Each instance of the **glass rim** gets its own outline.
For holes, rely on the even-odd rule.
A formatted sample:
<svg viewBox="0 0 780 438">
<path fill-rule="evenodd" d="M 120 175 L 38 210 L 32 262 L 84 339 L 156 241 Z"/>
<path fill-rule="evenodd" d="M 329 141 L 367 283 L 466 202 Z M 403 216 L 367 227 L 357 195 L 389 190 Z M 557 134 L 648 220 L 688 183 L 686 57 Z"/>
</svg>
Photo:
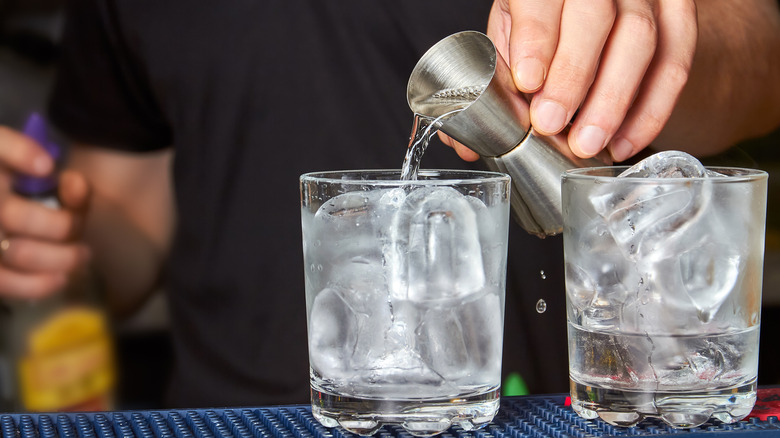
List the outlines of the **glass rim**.
<svg viewBox="0 0 780 438">
<path fill-rule="evenodd" d="M 401 169 L 356 169 L 350 170 L 317 171 L 305 173 L 300 176 L 300 182 L 310 182 L 340 184 L 365 184 L 381 186 L 418 185 L 432 185 L 475 184 L 486 182 L 510 181 L 509 175 L 500 172 L 466 169 L 419 169 L 418 174 L 418 179 L 406 180 L 400 180 Z"/>
<path fill-rule="evenodd" d="M 709 181 L 727 183 L 757 181 L 768 178 L 768 172 L 758 169 L 740 167 L 722 166 L 705 166 L 706 169 L 725 174 L 721 176 L 689 177 L 622 177 L 618 178 L 618 174 L 630 168 L 632 166 L 624 165 L 607 166 L 580 168 L 565 170 L 562 174 L 562 179 L 581 180 L 606 181 L 623 180 L 635 183 L 643 181 L 655 183 L 663 182 L 684 181 Z"/>
</svg>

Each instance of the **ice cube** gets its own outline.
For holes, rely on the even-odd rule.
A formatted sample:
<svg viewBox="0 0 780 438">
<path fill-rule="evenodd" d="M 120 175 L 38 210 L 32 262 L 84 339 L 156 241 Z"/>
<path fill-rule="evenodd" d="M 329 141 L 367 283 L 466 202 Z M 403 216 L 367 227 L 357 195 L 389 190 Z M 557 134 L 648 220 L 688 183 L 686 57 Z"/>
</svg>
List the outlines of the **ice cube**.
<svg viewBox="0 0 780 438">
<path fill-rule="evenodd" d="M 709 322 L 722 304 L 732 291 L 739 277 L 741 262 L 740 254 L 734 254 L 729 246 L 714 242 L 705 242 L 700 246 L 692 248 L 681 255 L 679 266 L 683 284 L 686 292 L 698 310 L 699 318 L 702 322 Z"/>
<path fill-rule="evenodd" d="M 671 349 L 662 346 L 654 351 L 653 358 L 657 364 L 659 388 L 678 390 L 688 388 L 700 388 L 703 381 L 716 383 L 720 382 L 725 386 L 733 385 L 735 374 L 734 370 L 739 370 L 739 366 L 745 353 L 741 348 L 730 339 L 721 339 L 716 342 L 703 338 L 686 345 Z M 669 338 L 666 342 L 680 342 L 679 339 Z"/>
<path fill-rule="evenodd" d="M 485 276 L 476 213 L 467 197 L 448 187 L 418 188 L 407 195 L 390 228 L 388 243 L 385 248 L 385 258 L 389 269 L 391 294 L 395 299 L 419 302 L 430 300 L 445 300 L 480 291 L 485 283 Z"/>
<path fill-rule="evenodd" d="M 396 318 L 391 323 L 388 329 L 382 333 L 383 342 L 374 344 L 374 349 L 380 354 L 372 354 L 371 359 L 362 370 L 365 370 L 355 376 L 372 386 L 378 385 L 385 387 L 379 392 L 385 396 L 390 396 L 394 395 L 398 397 L 411 396 L 409 392 L 414 385 L 423 385 L 430 388 L 441 387 L 445 382 L 443 378 L 435 372 L 425 363 L 416 347 L 416 341 L 415 324 L 410 325 L 400 318 Z M 394 388 L 403 392 L 395 394 L 391 392 Z"/>
<path fill-rule="evenodd" d="M 376 346 L 384 344 L 384 335 L 390 328 L 392 317 L 388 294 L 381 261 L 372 262 L 366 259 L 354 258 L 347 262 L 335 265 L 325 288 L 315 295 L 311 308 L 311 314 L 309 320 L 311 365 L 323 375 L 331 377 L 336 376 L 347 377 L 351 370 L 368 368 L 378 353 Z"/>
<path fill-rule="evenodd" d="M 382 251 L 386 227 L 382 226 L 382 221 L 389 223 L 394 208 L 391 199 L 395 198 L 391 190 L 349 192 L 333 197 L 319 208 L 313 218 L 304 215 L 303 231 L 305 236 L 304 258 L 307 264 L 306 271 L 316 275 L 306 275 L 312 290 L 322 290 L 328 285 L 321 282 L 333 277 L 334 268 L 352 263 L 353 258 L 356 263 L 369 261 L 373 263 L 381 263 L 383 255 Z"/>
<path fill-rule="evenodd" d="M 327 288 L 320 292 L 315 299 L 312 307 L 309 326 L 310 334 L 310 355 L 312 368 L 324 376 L 343 379 L 351 378 L 357 371 L 371 368 L 370 364 L 376 359 L 376 346 L 383 346 L 383 335 L 388 331 L 390 323 L 388 304 L 385 298 L 375 300 L 375 306 L 360 309 L 349 291 L 333 288 Z"/>
<path fill-rule="evenodd" d="M 447 382 L 457 382 L 463 385 L 475 383 L 485 384 L 485 376 L 500 376 L 503 317 L 499 292 L 489 287 L 477 294 L 470 295 L 468 300 L 446 306 L 434 305 L 421 306 L 421 322 L 417 330 L 421 343 L 416 346 L 424 362 Z"/>
<path fill-rule="evenodd" d="M 670 333 L 685 334 L 697 321 L 695 308 L 689 298 L 682 290 L 678 280 L 666 271 L 670 264 L 668 260 L 664 260 L 651 269 L 639 268 L 640 281 L 641 285 L 635 294 L 631 294 L 622 306 L 620 316 L 620 329 L 628 332 L 641 333 L 653 336 L 659 333 Z"/>
<path fill-rule="evenodd" d="M 506 235 L 508 228 L 509 215 L 506 213 L 507 205 L 499 203 L 487 207 L 482 200 L 472 196 L 465 196 L 475 213 L 479 231 L 479 239 L 481 246 L 481 253 L 485 276 L 486 280 L 490 279 L 494 281 L 505 279 L 506 266 L 507 240 Z M 503 283 L 491 285 L 500 288 Z"/>
<path fill-rule="evenodd" d="M 728 220 L 722 214 L 704 216 L 697 224 L 697 231 L 683 240 L 685 245 L 676 257 L 656 263 L 655 269 L 659 287 L 664 289 L 669 296 L 668 311 L 679 311 L 697 315 L 700 322 L 709 323 L 738 284 L 744 262 L 748 252 L 743 242 L 746 240 L 742 230 L 724 226 L 723 220 Z"/>
<path fill-rule="evenodd" d="M 569 302 L 570 320 L 594 329 L 604 329 L 618 326 L 621 307 L 641 286 L 641 281 L 632 263 L 627 260 L 617 248 L 614 240 L 600 218 L 596 218 L 591 225 L 579 230 L 571 230 L 576 234 L 572 240 L 576 243 L 567 249 L 566 276 L 566 289 Z"/>
<path fill-rule="evenodd" d="M 355 396 L 370 396 L 375 393 L 402 395 L 393 393 L 394 388 L 409 384 L 440 386 L 444 383 L 442 377 L 433 372 L 421 358 L 416 348 L 416 316 L 395 307 L 389 300 L 381 263 L 355 262 L 338 266 L 338 271 L 333 273 L 327 288 L 319 292 L 314 299 L 309 320 L 310 358 L 312 368 L 320 375 L 337 385 L 343 393 Z"/>
<path fill-rule="evenodd" d="M 707 171 L 703 165 L 696 158 L 691 155 L 681 151 L 662 151 L 650 156 L 636 164 L 620 174 L 619 177 L 654 178 L 678 178 L 701 177 L 707 176 Z"/>
<path fill-rule="evenodd" d="M 686 229 L 694 224 L 710 202 L 712 186 L 707 179 L 695 179 L 686 184 L 663 182 L 664 178 L 679 178 L 706 177 L 708 173 L 698 160 L 687 154 L 675 151 L 668 151 L 656 154 L 640 162 L 619 175 L 619 179 L 612 183 L 604 185 L 591 199 L 595 211 L 605 219 L 611 234 L 626 257 L 630 259 L 661 259 L 678 254 L 683 243 L 679 237 Z M 655 178 L 647 183 L 627 184 L 621 178 Z"/>
</svg>

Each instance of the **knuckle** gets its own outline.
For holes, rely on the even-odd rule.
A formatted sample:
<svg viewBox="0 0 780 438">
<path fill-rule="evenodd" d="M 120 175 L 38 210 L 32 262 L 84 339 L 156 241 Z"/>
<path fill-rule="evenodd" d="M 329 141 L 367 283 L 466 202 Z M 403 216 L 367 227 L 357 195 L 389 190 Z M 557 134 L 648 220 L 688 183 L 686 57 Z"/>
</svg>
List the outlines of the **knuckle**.
<svg viewBox="0 0 780 438">
<path fill-rule="evenodd" d="M 663 128 L 669 117 L 652 111 L 644 111 L 638 115 L 638 121 L 642 127 L 642 131 L 647 134 L 651 138 L 653 138 L 659 134 Z"/>
<path fill-rule="evenodd" d="M 601 113 L 607 114 L 622 113 L 624 116 L 633 101 L 633 94 L 625 93 L 622 88 L 614 87 L 601 87 L 595 94 L 594 99 L 597 103 L 599 108 L 602 108 Z"/>
<path fill-rule="evenodd" d="M 615 18 L 617 14 L 618 8 L 617 4 L 617 0 L 593 0 L 590 2 L 588 2 L 588 9 L 593 18 L 601 20 L 609 19 L 610 20 Z"/>
<path fill-rule="evenodd" d="M 595 72 L 591 70 L 589 66 L 574 60 L 560 63 L 555 67 L 555 71 L 551 71 L 543 89 L 544 94 L 559 102 L 563 103 L 569 106 L 578 106 L 583 99 L 590 84 L 592 83 L 595 76 Z"/>
<path fill-rule="evenodd" d="M 557 32 L 557 26 L 553 23 L 549 23 L 542 19 L 537 17 L 530 17 L 518 24 L 520 31 L 521 29 L 522 42 L 528 44 L 546 44 L 549 40 L 550 37 L 554 36 Z"/>
<path fill-rule="evenodd" d="M 522 37 L 512 45 L 511 49 L 516 52 L 522 57 L 531 56 L 543 59 L 550 58 L 551 54 L 550 51 L 554 50 L 554 43 L 557 39 L 557 30 L 554 25 L 537 18 L 530 18 L 518 25 L 518 34 Z"/>
<path fill-rule="evenodd" d="M 666 62 L 662 68 L 663 82 L 668 90 L 673 90 L 677 93 L 679 93 L 688 81 L 691 68 L 691 63 L 686 61 L 676 60 L 671 60 Z"/>
<path fill-rule="evenodd" d="M 693 0 L 687 0 L 679 3 L 679 13 L 683 20 L 690 25 L 696 25 L 698 20 L 697 2 Z"/>
<path fill-rule="evenodd" d="M 629 30 L 633 38 L 643 45 L 651 44 L 654 49 L 657 44 L 659 30 L 657 21 L 654 15 L 648 11 L 646 12 L 636 10 L 623 13 L 619 19 L 622 25 L 626 26 Z"/>
</svg>

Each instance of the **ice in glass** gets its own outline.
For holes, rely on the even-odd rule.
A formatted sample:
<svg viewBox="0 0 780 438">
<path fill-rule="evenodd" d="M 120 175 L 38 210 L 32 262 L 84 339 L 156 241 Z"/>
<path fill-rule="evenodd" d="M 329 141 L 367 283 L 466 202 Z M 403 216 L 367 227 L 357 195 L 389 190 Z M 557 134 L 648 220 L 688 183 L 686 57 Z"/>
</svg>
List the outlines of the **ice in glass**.
<svg viewBox="0 0 780 438">
<path fill-rule="evenodd" d="M 656 154 L 630 168 L 612 167 L 570 170 L 563 175 L 564 241 L 571 396 L 573 408 L 584 418 L 600 417 L 611 424 L 630 426 L 647 417 L 658 417 L 677 428 L 694 427 L 714 418 L 728 423 L 740 420 L 750 412 L 755 401 L 757 371 L 767 183 L 765 171 L 733 168 L 706 168 L 694 158 L 682 152 L 670 151 Z"/>
<path fill-rule="evenodd" d="M 373 435 L 383 424 L 399 424 L 414 435 L 427 436 L 442 432 L 455 423 L 468 430 L 485 426 L 496 414 L 499 399 L 509 204 L 509 178 L 502 174 L 486 172 L 422 170 L 416 180 L 400 180 L 400 171 L 357 171 L 313 173 L 301 176 L 302 220 L 313 415 L 329 428 L 338 425 L 361 435 Z"/>
</svg>

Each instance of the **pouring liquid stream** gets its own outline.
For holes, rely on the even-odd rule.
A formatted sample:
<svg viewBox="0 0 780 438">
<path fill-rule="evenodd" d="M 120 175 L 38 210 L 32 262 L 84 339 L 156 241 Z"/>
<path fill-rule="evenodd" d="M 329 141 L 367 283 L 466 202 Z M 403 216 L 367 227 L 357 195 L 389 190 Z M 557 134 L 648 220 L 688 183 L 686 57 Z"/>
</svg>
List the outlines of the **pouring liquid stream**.
<svg viewBox="0 0 780 438">
<path fill-rule="evenodd" d="M 433 117 L 416 113 L 413 120 L 412 132 L 401 172 L 401 180 L 416 180 L 422 157 L 431 140 L 443 125 L 446 120 L 466 108 L 478 98 L 485 89 L 486 85 L 440 90 L 430 96 L 427 100 L 440 107 L 448 110 L 439 117 Z"/>
<path fill-rule="evenodd" d="M 412 133 L 403 164 L 401 172 L 401 180 L 416 180 L 423 155 L 431 140 L 436 134 L 443 123 L 443 119 L 446 115 L 435 119 L 415 113 Z"/>
</svg>

